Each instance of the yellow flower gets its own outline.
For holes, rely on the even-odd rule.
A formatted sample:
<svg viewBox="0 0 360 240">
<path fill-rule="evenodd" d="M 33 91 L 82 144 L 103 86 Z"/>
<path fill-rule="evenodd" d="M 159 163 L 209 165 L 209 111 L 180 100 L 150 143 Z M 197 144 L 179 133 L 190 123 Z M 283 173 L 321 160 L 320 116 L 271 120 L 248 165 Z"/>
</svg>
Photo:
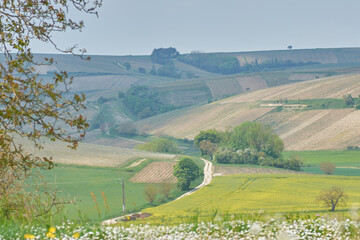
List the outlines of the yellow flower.
<svg viewBox="0 0 360 240">
<path fill-rule="evenodd" d="M 47 232 L 49 233 L 46 233 L 46 237 L 49 238 L 54 238 L 57 236 L 53 233 L 51 232 Z"/>
<path fill-rule="evenodd" d="M 31 234 L 25 234 L 24 237 L 26 239 L 35 239 L 35 236 Z"/>
<path fill-rule="evenodd" d="M 74 233 L 72 237 L 76 239 L 78 239 L 80 237 L 80 233 L 79 232 L 75 232 L 77 233 Z"/>
<path fill-rule="evenodd" d="M 49 233 L 55 233 L 56 232 L 56 228 L 54 227 L 50 227 L 49 229 Z"/>
</svg>

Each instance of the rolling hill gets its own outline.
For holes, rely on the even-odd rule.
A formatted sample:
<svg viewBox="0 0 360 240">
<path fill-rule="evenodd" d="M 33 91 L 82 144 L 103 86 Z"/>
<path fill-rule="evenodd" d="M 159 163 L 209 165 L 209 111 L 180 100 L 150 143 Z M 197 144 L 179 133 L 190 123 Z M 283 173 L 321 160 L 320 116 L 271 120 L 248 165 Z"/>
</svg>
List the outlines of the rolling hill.
<svg viewBox="0 0 360 240">
<path fill-rule="evenodd" d="M 150 133 L 159 135 L 164 134 L 182 138 L 193 138 L 199 131 L 214 128 L 223 130 L 229 127 L 233 127 L 245 121 L 258 121 L 272 126 L 284 141 L 286 150 L 313 150 L 336 149 L 344 149 L 348 146 L 360 145 L 360 111 L 353 108 L 340 109 L 290 110 L 277 111 L 274 105 L 262 103 L 268 101 L 308 99 L 319 99 L 336 98 L 340 99 L 348 93 L 355 97 L 360 94 L 360 74 L 347 75 L 330 77 L 269 88 L 238 95 L 205 105 L 178 110 L 139 121 L 137 124 L 150 126 Z"/>
</svg>

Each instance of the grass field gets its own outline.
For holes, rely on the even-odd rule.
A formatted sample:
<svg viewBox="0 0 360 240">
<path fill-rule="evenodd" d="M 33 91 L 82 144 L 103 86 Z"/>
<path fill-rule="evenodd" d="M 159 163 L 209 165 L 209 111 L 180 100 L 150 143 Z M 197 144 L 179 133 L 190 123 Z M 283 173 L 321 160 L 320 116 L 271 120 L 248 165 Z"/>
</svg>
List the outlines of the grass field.
<svg viewBox="0 0 360 240">
<path fill-rule="evenodd" d="M 338 209 L 346 212 L 353 206 L 360 203 L 360 177 L 354 177 L 310 175 L 293 175 L 277 174 L 273 175 L 255 174 L 249 175 L 238 175 L 215 177 L 212 183 L 195 193 L 187 197 L 158 207 L 145 209 L 144 212 L 154 213 L 154 217 L 175 218 L 198 215 L 229 214 L 267 213 L 274 214 L 288 212 L 326 212 L 328 209 L 317 203 L 315 200 L 321 190 L 336 185 L 343 187 L 345 192 L 349 195 L 348 206 Z"/>
<path fill-rule="evenodd" d="M 55 184 L 60 192 L 58 196 L 66 198 L 73 199 L 78 203 L 75 205 L 67 205 L 65 209 L 65 216 L 72 221 L 81 218 L 86 218 L 94 220 L 102 219 L 106 219 L 119 216 L 124 215 L 122 208 L 122 190 L 121 179 L 125 178 L 125 185 L 126 207 L 127 213 L 137 211 L 144 208 L 152 206 L 145 200 L 144 189 L 147 185 L 146 183 L 134 183 L 129 180 L 138 172 L 150 163 L 157 160 L 149 160 L 149 159 L 134 167 L 128 167 L 137 160 L 130 162 L 121 168 L 109 168 L 69 165 L 57 165 L 54 169 L 42 172 L 46 180 L 51 184 Z M 174 184 L 172 184 L 173 189 L 171 192 L 170 199 L 166 199 L 160 194 L 157 195 L 155 205 L 161 204 L 175 198 L 184 193 L 176 189 Z M 101 212 L 100 217 L 96 207 L 96 205 L 90 193 L 94 194 Z M 192 188 L 202 183 L 202 177 L 191 183 Z M 105 206 L 101 190 L 104 193 L 110 212 Z M 200 159 L 195 159 L 199 166 L 203 168 L 203 163 Z M 161 184 L 155 184 L 159 189 Z"/>
<path fill-rule="evenodd" d="M 285 159 L 294 156 L 299 156 L 304 163 L 303 171 L 316 174 L 324 174 L 319 167 L 322 162 L 331 162 L 337 167 L 333 175 L 356 176 L 360 176 L 360 151 L 286 151 L 282 153 Z"/>
</svg>

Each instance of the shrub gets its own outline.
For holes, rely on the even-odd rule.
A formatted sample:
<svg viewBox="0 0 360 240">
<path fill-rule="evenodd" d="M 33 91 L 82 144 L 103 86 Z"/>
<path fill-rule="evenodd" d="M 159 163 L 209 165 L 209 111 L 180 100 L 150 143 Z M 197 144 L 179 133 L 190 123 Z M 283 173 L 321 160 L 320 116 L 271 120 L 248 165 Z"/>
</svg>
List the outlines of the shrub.
<svg viewBox="0 0 360 240">
<path fill-rule="evenodd" d="M 155 200 L 155 198 L 157 194 L 157 188 L 153 185 L 147 185 L 144 190 L 145 197 L 147 201 L 152 205 Z"/>
<path fill-rule="evenodd" d="M 179 153 L 180 151 L 174 141 L 171 140 L 166 138 L 157 138 L 147 143 L 140 145 L 136 146 L 136 148 L 140 150 L 144 150 L 153 152 L 170 153 Z"/>
<path fill-rule="evenodd" d="M 329 162 L 322 162 L 320 165 L 320 169 L 326 174 L 331 175 L 329 174 L 333 174 L 333 171 L 334 173 L 336 167 L 333 163 Z"/>
</svg>

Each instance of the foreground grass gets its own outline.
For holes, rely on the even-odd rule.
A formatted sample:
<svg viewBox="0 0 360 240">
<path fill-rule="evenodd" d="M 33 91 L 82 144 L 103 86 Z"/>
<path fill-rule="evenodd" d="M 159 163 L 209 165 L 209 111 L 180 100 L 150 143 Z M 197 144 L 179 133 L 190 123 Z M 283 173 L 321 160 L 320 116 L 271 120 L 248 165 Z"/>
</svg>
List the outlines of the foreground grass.
<svg viewBox="0 0 360 240">
<path fill-rule="evenodd" d="M 226 220 L 219 218 L 209 222 L 202 222 L 196 221 L 175 225 L 153 225 L 143 224 L 126 226 L 102 226 L 94 224 L 89 224 L 77 225 L 69 222 L 56 226 L 28 226 L 17 232 L 10 232 L 6 229 L 0 232 L 0 239 L 84 239 L 357 239 L 360 235 L 360 222 L 356 221 L 329 219 L 318 217 L 314 218 L 297 219 L 295 218 L 271 219 L 266 221 L 248 220 L 238 219 Z"/>
<path fill-rule="evenodd" d="M 343 187 L 345 192 L 349 195 L 348 207 L 336 209 L 346 212 L 353 206 L 360 203 L 360 177 L 355 177 L 314 175 L 256 174 L 245 174 L 243 175 L 235 175 L 215 177 L 210 185 L 185 198 L 156 207 L 143 210 L 145 212 L 152 213 L 154 218 L 161 218 L 167 220 L 196 216 L 200 213 L 204 218 L 215 214 L 226 214 L 267 213 L 272 214 L 288 212 L 317 212 L 321 211 L 325 212 L 329 210 L 315 201 L 321 190 L 329 188 L 333 185 L 337 185 Z"/>
</svg>

